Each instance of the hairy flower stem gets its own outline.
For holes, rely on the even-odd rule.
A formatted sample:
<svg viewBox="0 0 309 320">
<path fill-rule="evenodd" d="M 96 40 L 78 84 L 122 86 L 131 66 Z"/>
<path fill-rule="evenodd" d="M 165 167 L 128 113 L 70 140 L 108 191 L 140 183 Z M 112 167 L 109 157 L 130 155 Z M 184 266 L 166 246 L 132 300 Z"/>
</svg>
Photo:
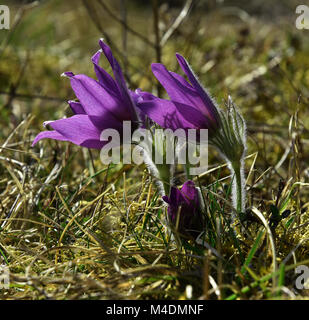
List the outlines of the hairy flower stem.
<svg viewBox="0 0 309 320">
<path fill-rule="evenodd" d="M 237 161 L 230 163 L 230 169 L 232 173 L 233 179 L 232 193 L 233 205 L 238 214 L 239 214 L 245 211 L 245 186 L 244 167 L 244 163 L 242 159 L 241 161 Z"/>
<path fill-rule="evenodd" d="M 156 166 L 159 173 L 159 178 L 163 184 L 165 195 L 169 196 L 170 188 L 170 184 L 171 170 L 169 165 L 165 164 L 157 164 Z"/>
</svg>

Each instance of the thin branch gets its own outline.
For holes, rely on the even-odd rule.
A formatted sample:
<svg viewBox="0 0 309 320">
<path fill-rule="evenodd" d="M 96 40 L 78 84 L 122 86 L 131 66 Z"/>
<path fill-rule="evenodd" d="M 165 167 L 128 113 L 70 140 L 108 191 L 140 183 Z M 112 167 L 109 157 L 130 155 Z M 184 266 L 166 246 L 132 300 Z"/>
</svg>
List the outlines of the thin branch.
<svg viewBox="0 0 309 320">
<path fill-rule="evenodd" d="M 153 47 L 155 47 L 155 43 L 154 45 L 150 40 L 134 30 L 123 20 L 117 17 L 109 8 L 104 2 L 103 0 L 98 0 L 99 3 L 109 16 L 113 19 L 119 23 L 124 27 L 133 35 L 137 37 L 143 41 L 144 42 Z"/>
<path fill-rule="evenodd" d="M 83 0 L 83 3 L 88 13 L 94 24 L 97 28 L 104 38 L 108 43 L 113 51 L 115 51 L 121 60 L 122 64 L 125 64 L 126 62 L 124 54 L 122 52 L 112 40 L 111 38 L 105 31 L 102 27 L 100 22 L 100 18 L 97 16 L 97 12 L 89 5 L 89 1 L 85 0 Z M 128 68 L 129 66 L 136 72 L 140 74 L 141 74 L 148 79 L 151 79 L 149 75 L 144 72 L 143 72 L 141 68 L 138 68 L 131 64 L 130 65 L 128 60 L 127 63 Z M 130 78 L 126 72 L 125 71 L 124 75 L 129 85 L 132 85 Z"/>
<path fill-rule="evenodd" d="M 6 48 L 10 42 L 18 26 L 21 22 L 23 18 L 27 12 L 28 11 L 34 8 L 39 5 L 39 1 L 34 1 L 34 2 L 27 4 L 24 5 L 19 8 L 14 19 L 14 21 L 7 35 L 3 40 L 3 41 L 0 46 L 0 60 Z"/>
<path fill-rule="evenodd" d="M 167 41 L 185 19 L 187 17 L 190 10 L 192 6 L 193 0 L 187 0 L 183 8 L 177 17 L 174 22 L 171 26 L 166 32 L 163 36 L 160 42 L 162 48 L 164 46 Z"/>
<path fill-rule="evenodd" d="M 26 94 L 14 93 L 14 99 L 36 99 L 47 100 L 51 100 L 63 102 L 67 101 L 67 99 L 55 97 L 44 96 L 40 95 L 32 95 Z M 0 91 L 0 95 L 6 95 L 10 96 L 13 94 L 10 92 Z"/>
<path fill-rule="evenodd" d="M 25 61 L 23 62 L 21 67 L 19 73 L 18 77 L 15 83 L 11 83 L 9 89 L 10 94 L 8 100 L 5 105 L 1 108 L 5 109 L 9 109 L 15 97 L 16 92 L 18 89 L 23 78 L 25 74 L 26 69 L 28 64 L 29 58 L 29 51 L 27 50 Z"/>
<path fill-rule="evenodd" d="M 122 46 L 124 57 L 124 72 L 127 73 L 128 60 L 127 43 L 127 29 L 124 25 L 128 24 L 127 23 L 127 0 L 120 0 L 121 10 L 121 20 L 123 21 L 122 30 Z"/>
<path fill-rule="evenodd" d="M 160 35 L 159 24 L 159 9 L 158 0 L 152 0 L 153 14 L 154 31 L 155 35 L 155 44 L 156 58 L 156 62 L 161 63 L 162 59 L 161 54 Z M 158 82 L 157 89 L 157 94 L 159 98 L 161 95 L 161 91 L 162 89 L 160 84 Z"/>
</svg>

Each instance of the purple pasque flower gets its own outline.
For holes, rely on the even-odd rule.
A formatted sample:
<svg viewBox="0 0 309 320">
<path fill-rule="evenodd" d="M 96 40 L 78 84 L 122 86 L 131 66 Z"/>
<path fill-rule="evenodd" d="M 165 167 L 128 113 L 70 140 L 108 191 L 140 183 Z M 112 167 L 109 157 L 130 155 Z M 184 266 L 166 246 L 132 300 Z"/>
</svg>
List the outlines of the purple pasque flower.
<svg viewBox="0 0 309 320">
<path fill-rule="evenodd" d="M 167 70 L 163 64 L 157 63 L 152 64 L 152 70 L 155 76 L 165 89 L 171 100 L 160 99 L 149 93 L 145 92 L 140 92 L 142 100 L 137 104 L 147 116 L 164 128 L 168 128 L 175 130 L 179 128 L 186 129 L 208 129 L 210 137 L 215 133 L 220 126 L 220 116 L 216 105 L 210 96 L 200 83 L 186 60 L 180 54 L 176 54 L 178 62 L 184 72 L 187 76 L 190 83 L 180 75 L 176 73 Z"/>
<path fill-rule="evenodd" d="M 202 216 L 198 190 L 193 181 L 189 180 L 185 182 L 180 190 L 176 187 L 172 187 L 170 192 L 170 196 L 164 196 L 162 197 L 165 202 L 168 203 L 168 216 L 171 222 L 176 229 L 180 234 L 185 235 L 197 236 L 203 231 L 204 223 L 203 214 Z"/>
<path fill-rule="evenodd" d="M 72 88 L 79 101 L 70 101 L 68 102 L 74 114 L 72 117 L 62 119 L 53 121 L 48 121 L 43 124 L 49 125 L 54 131 L 44 131 L 38 134 L 34 140 L 32 146 L 42 139 L 48 138 L 56 140 L 69 141 L 77 145 L 89 148 L 101 149 L 108 141 L 100 141 L 101 132 L 105 129 L 115 129 L 122 135 L 123 121 L 132 121 L 132 130 L 137 128 L 139 124 L 139 116 L 137 112 L 135 104 L 140 97 L 135 93 L 128 89 L 122 71 L 118 62 L 113 55 L 109 46 L 104 43 L 102 39 L 99 42 L 101 49 L 92 58 L 94 68 L 98 81 L 91 78 L 83 74 L 75 75 L 70 71 L 63 74 L 70 79 Z M 99 61 L 102 51 L 113 69 L 114 78 L 99 66 Z"/>
</svg>

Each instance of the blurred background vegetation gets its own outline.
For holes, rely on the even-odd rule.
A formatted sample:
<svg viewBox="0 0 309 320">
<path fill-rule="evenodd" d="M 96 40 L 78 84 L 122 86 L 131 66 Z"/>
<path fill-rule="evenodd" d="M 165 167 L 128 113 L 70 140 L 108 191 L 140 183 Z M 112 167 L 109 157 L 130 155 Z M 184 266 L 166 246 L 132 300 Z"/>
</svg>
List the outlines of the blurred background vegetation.
<svg viewBox="0 0 309 320">
<path fill-rule="evenodd" d="M 104 169 L 95 150 L 91 153 L 70 144 L 46 140 L 33 149 L 31 143 L 37 133 L 42 130 L 42 121 L 58 119 L 71 114 L 66 101 L 74 98 L 69 81 L 59 76 L 64 72 L 71 71 L 95 77 L 90 57 L 99 49 L 98 41 L 102 36 L 110 46 L 122 66 L 130 89 L 139 88 L 166 96 L 151 73 L 150 63 L 162 61 L 170 70 L 182 73 L 176 61 L 175 51 L 186 57 L 204 85 L 221 106 L 232 96 L 248 123 L 248 154 L 259 152 L 256 161 L 251 157 L 245 165 L 251 177 L 248 181 L 248 207 L 255 204 L 270 220 L 281 200 L 295 219 L 278 231 L 278 262 L 282 261 L 299 242 L 308 237 L 308 188 L 291 187 L 294 182 L 308 182 L 309 136 L 309 30 L 298 30 L 295 26 L 297 0 L 176 0 L 172 1 L 114 0 L 69 0 L 15 1 L 1 1 L 11 9 L 11 30 L 0 30 L 0 143 L 4 148 L 0 148 L 0 218 L 10 222 L 1 224 L 0 253 L 10 267 L 15 281 L 24 284 L 12 288 L 8 295 L 17 298 L 80 298 L 91 297 L 176 298 L 183 297 L 184 283 L 192 283 L 195 287 L 195 298 L 206 292 L 200 269 L 182 282 L 178 272 L 185 272 L 197 264 L 191 255 L 182 260 L 164 257 L 159 261 L 173 267 L 170 271 L 155 270 L 145 278 L 140 275 L 129 280 L 115 269 L 108 256 L 97 261 L 91 255 L 100 253 L 101 239 L 117 250 L 119 243 L 130 250 L 159 250 L 163 235 L 153 231 L 154 225 L 144 214 L 151 212 L 159 216 L 162 212 L 158 198 L 146 182 L 145 177 L 137 169 L 125 167 L 119 171 L 111 169 L 110 175 L 94 174 Z M 219 267 L 212 276 L 239 290 L 251 282 L 245 277 L 233 278 L 242 267 L 227 231 L 222 236 L 221 253 L 237 270 Z M 225 176 L 228 172 L 223 169 L 202 177 L 202 185 L 217 183 L 214 192 L 224 197 L 228 194 Z M 270 267 L 268 251 L 262 248 L 253 269 L 259 277 L 268 274 Z M 142 253 L 130 258 L 120 259 L 124 269 L 154 263 L 154 259 Z M 65 246 L 77 246 L 59 258 L 55 252 L 44 253 L 60 244 L 59 237 L 68 230 L 62 242 Z M 72 223 L 68 211 L 83 208 L 77 223 L 91 227 L 90 235 Z M 132 201 L 136 216 L 127 215 L 120 225 L 113 220 L 122 209 L 125 213 L 127 201 Z M 241 236 L 243 255 L 247 254 L 257 236 L 257 230 L 252 230 L 252 239 L 245 234 Z M 250 294 L 242 293 L 244 298 L 262 298 L 268 296 L 263 288 Z M 216 208 L 217 202 L 225 211 L 223 199 L 207 195 L 211 208 Z M 296 254 L 299 261 L 308 257 L 308 245 L 304 244 Z M 209 154 L 210 168 L 223 164 L 215 154 Z M 111 189 L 101 202 L 91 202 L 110 185 Z M 67 273 L 75 276 L 66 282 L 50 279 Z M 179 170 L 176 181 L 179 185 L 184 181 L 184 174 Z M 185 249 L 204 256 L 200 249 L 189 247 Z M 293 273 L 287 276 L 289 288 L 293 287 Z M 115 291 L 103 290 L 102 279 Z M 94 237 L 96 246 L 91 245 L 91 254 L 86 250 Z M 108 64 L 102 58 L 101 65 L 110 72 Z M 38 252 L 46 257 L 39 264 Z M 144 230 L 157 235 L 155 241 Z M 219 250 L 215 238 L 209 242 Z M 33 275 L 31 285 L 27 282 L 32 271 Z M 13 219 L 27 219 L 22 223 Z M 89 282 L 89 277 L 99 282 Z"/>
</svg>

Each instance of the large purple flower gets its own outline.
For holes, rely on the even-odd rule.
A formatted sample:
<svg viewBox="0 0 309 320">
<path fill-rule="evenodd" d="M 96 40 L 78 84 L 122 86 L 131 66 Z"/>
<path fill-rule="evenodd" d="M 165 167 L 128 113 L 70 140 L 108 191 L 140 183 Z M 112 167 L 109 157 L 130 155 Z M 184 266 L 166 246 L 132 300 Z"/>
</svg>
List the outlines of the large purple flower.
<svg viewBox="0 0 309 320">
<path fill-rule="evenodd" d="M 171 188 L 170 196 L 164 196 L 162 197 L 165 202 L 168 203 L 168 215 L 171 222 L 180 234 L 185 235 L 198 236 L 198 234 L 202 232 L 204 227 L 203 218 L 200 208 L 198 192 L 194 184 L 194 182 L 189 180 L 190 181 L 186 181 L 180 190 L 174 187 Z"/>
<path fill-rule="evenodd" d="M 101 40 L 99 42 L 101 49 L 92 58 L 96 75 L 99 81 L 97 81 L 83 74 L 75 75 L 70 71 L 63 74 L 70 78 L 72 88 L 79 102 L 69 101 L 69 105 L 74 113 L 72 117 L 46 122 L 53 130 L 39 133 L 33 141 L 33 146 L 42 139 L 48 138 L 57 140 L 68 141 L 81 146 L 89 148 L 101 149 L 108 141 L 100 141 L 101 132 L 105 129 L 116 129 L 120 134 L 122 133 L 123 121 L 132 121 L 132 130 L 138 128 L 139 118 L 136 110 L 135 103 L 141 97 L 128 89 L 122 71 L 109 46 Z M 114 78 L 107 73 L 104 69 L 99 66 L 99 61 L 102 51 L 109 62 L 114 74 Z"/>
<path fill-rule="evenodd" d="M 165 89 L 171 100 L 160 99 L 146 92 L 139 93 L 143 99 L 139 104 L 139 106 L 147 116 L 164 128 L 168 128 L 175 130 L 179 128 L 188 129 L 208 129 L 210 135 L 216 132 L 220 125 L 220 118 L 218 110 L 214 102 L 200 83 L 187 62 L 180 54 L 176 54 L 178 62 L 184 72 L 187 76 L 190 83 L 181 76 L 176 73 L 167 70 L 163 64 L 157 63 L 152 64 L 152 71 L 156 77 Z"/>
</svg>

